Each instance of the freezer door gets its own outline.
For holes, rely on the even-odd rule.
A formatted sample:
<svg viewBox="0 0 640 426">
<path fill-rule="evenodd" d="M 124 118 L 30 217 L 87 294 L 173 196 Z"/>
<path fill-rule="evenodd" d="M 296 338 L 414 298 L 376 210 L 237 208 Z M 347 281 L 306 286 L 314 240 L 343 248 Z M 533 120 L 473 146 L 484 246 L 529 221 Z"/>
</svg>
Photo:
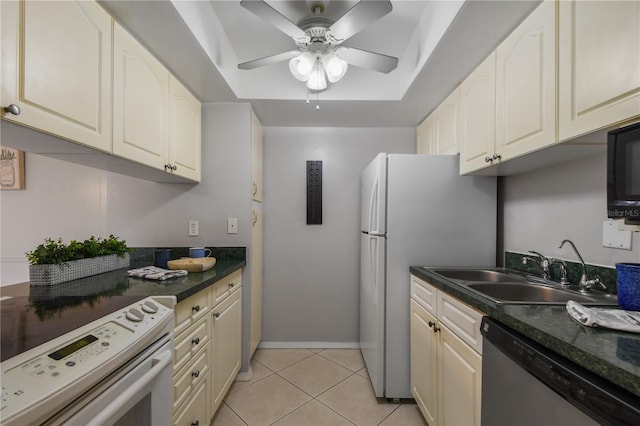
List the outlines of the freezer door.
<svg viewBox="0 0 640 426">
<path fill-rule="evenodd" d="M 385 337 L 384 333 L 385 309 L 385 272 L 386 238 L 361 233 L 361 278 L 360 301 L 360 344 L 361 350 L 376 397 L 384 397 L 384 372 L 385 364 L 384 359 Z"/>
<path fill-rule="evenodd" d="M 383 235 L 386 231 L 386 185 L 387 163 L 387 154 L 382 153 L 377 155 L 373 161 L 364 169 L 361 175 L 361 231 L 367 232 L 374 235 Z"/>
</svg>

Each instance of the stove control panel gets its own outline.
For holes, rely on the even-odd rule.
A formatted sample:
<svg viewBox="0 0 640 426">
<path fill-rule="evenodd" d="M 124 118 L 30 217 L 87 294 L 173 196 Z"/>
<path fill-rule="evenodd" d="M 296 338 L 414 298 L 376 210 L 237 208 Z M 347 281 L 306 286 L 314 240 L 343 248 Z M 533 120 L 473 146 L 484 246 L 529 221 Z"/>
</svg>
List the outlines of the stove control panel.
<svg viewBox="0 0 640 426">
<path fill-rule="evenodd" d="M 29 407 L 63 392 L 70 384 L 80 381 L 97 382 L 148 346 L 161 336 L 171 331 L 173 327 L 173 310 L 155 301 L 150 297 L 79 328 L 73 331 L 3 362 L 1 374 L 2 391 L 0 413 L 4 423 L 17 413 Z"/>
</svg>

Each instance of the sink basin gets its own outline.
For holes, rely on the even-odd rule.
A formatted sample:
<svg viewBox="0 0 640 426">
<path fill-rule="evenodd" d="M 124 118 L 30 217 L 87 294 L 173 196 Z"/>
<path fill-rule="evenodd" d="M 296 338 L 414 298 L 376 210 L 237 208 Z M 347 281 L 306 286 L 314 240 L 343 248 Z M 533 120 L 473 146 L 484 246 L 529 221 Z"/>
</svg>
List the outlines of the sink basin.
<svg viewBox="0 0 640 426">
<path fill-rule="evenodd" d="M 597 305 L 617 305 L 617 296 L 610 294 L 598 292 L 584 295 L 576 291 L 571 290 L 524 282 L 511 282 L 489 283 L 485 282 L 479 283 L 469 283 L 466 287 L 483 294 L 497 302 L 508 303 L 562 304 L 572 300 L 582 304 Z"/>
<path fill-rule="evenodd" d="M 432 271 L 450 279 L 465 281 L 472 281 L 476 282 L 480 281 L 485 282 L 502 282 L 525 281 L 525 278 L 517 275 L 488 269 L 436 269 Z"/>
</svg>

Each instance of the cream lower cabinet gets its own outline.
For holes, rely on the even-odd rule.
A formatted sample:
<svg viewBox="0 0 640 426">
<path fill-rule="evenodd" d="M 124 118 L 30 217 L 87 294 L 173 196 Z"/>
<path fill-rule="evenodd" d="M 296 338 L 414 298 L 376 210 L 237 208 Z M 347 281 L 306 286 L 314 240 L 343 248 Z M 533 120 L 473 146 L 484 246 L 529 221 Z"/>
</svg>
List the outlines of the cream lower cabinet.
<svg viewBox="0 0 640 426">
<path fill-rule="evenodd" d="M 175 309 L 175 334 L 173 388 L 173 421 L 175 425 L 208 425 L 236 376 L 240 367 L 242 326 L 241 309 L 241 269 L 215 283 L 211 286 L 180 302 Z"/>
<path fill-rule="evenodd" d="M 253 218 L 252 225 L 251 262 L 251 321 L 250 344 L 250 358 L 254 354 L 262 338 L 262 275 L 263 253 L 263 226 L 262 209 L 254 207 L 252 214 Z"/>
<path fill-rule="evenodd" d="M 27 126 L 107 152 L 111 152 L 111 56 L 112 42 L 111 31 L 112 19 L 97 3 L 84 1 L 47 2 L 42 1 L 1 1 L 1 43 L 2 108 L 13 104 L 20 108 L 19 116 L 9 113 L 0 108 L 0 114 L 5 119 Z"/>
<path fill-rule="evenodd" d="M 564 0 L 559 2 L 559 73 L 559 140 L 561 141 L 640 116 L 640 1 L 576 1 Z"/>
<path fill-rule="evenodd" d="M 411 373 L 411 391 L 421 412 L 430 425 L 480 425 L 481 392 L 482 342 L 480 332 L 480 324 L 483 314 L 438 290 L 422 280 L 412 276 L 411 283 L 410 317 Z"/>
</svg>

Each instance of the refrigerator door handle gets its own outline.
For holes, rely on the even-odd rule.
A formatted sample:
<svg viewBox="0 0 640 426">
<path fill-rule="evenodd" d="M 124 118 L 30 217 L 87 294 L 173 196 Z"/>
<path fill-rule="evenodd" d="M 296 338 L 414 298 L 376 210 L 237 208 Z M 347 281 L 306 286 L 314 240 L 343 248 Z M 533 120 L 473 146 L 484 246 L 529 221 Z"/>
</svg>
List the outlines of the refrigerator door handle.
<svg viewBox="0 0 640 426">
<path fill-rule="evenodd" d="M 378 184 L 379 178 L 377 175 L 373 182 L 372 191 L 370 195 L 369 212 L 369 219 L 368 217 L 369 224 L 368 229 L 370 233 L 376 232 L 379 228 L 377 221 L 377 215 L 378 193 Z"/>
</svg>

